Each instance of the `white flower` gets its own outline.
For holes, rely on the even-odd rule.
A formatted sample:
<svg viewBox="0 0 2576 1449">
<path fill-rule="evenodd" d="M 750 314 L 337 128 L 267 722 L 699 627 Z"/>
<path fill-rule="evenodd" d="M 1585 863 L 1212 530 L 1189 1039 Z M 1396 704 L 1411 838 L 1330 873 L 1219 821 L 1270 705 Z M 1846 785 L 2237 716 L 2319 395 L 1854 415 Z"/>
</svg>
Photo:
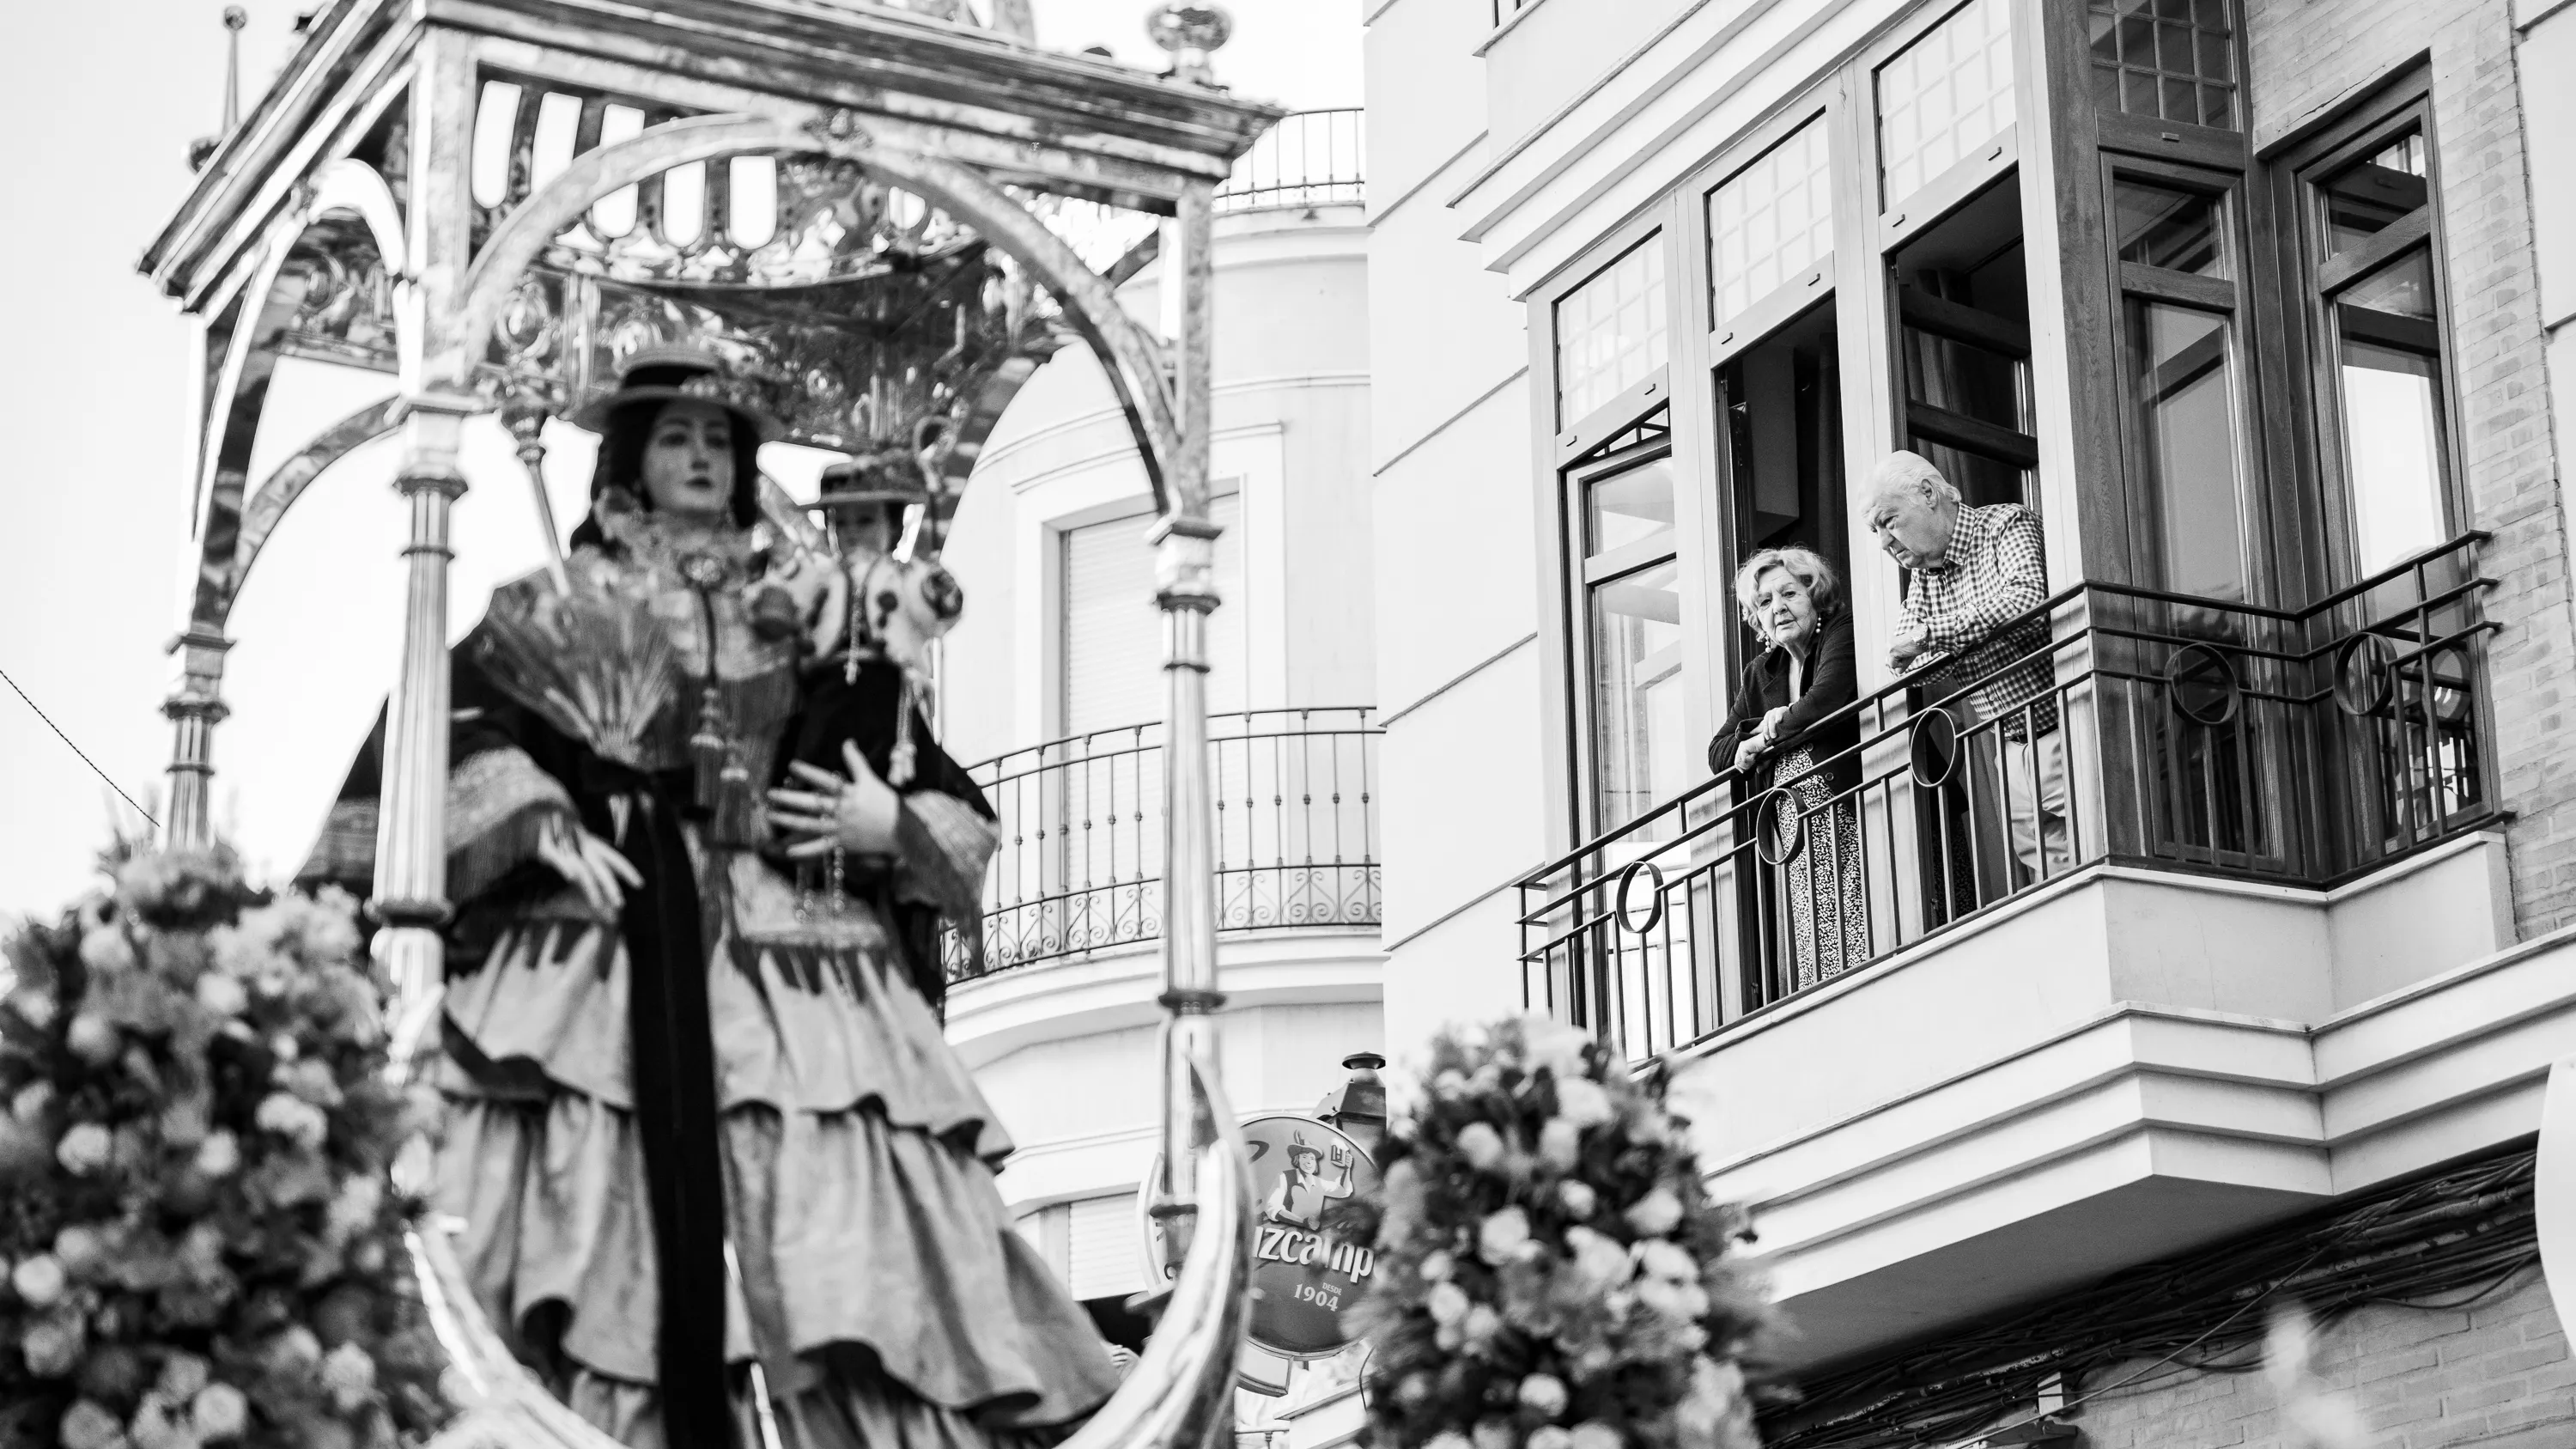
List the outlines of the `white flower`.
<svg viewBox="0 0 2576 1449">
<path fill-rule="evenodd" d="M 122 1427 L 112 1412 L 85 1398 L 74 1404 L 60 1422 L 59 1435 L 63 1449 L 111 1449 L 124 1441 Z"/>
<path fill-rule="evenodd" d="M 199 1356 L 183 1352 L 172 1352 L 165 1361 L 155 1391 L 175 1404 L 185 1404 L 192 1400 L 210 1381 L 209 1361 Z"/>
<path fill-rule="evenodd" d="M 1513 1426 L 1505 1419 L 1487 1419 L 1477 1424 L 1473 1437 L 1474 1449 L 1520 1449 L 1520 1438 Z"/>
<path fill-rule="evenodd" d="M 108 1248 L 107 1238 L 97 1228 L 76 1224 L 65 1227 L 58 1232 L 53 1245 L 53 1255 L 68 1276 L 85 1278 L 104 1263 Z"/>
<path fill-rule="evenodd" d="M 1638 1244 L 1637 1253 L 1640 1267 L 1648 1276 L 1676 1283 L 1695 1281 L 1699 1275 L 1698 1264 L 1689 1251 L 1667 1239 L 1651 1239 Z"/>
<path fill-rule="evenodd" d="M 23 1088 L 16 1094 L 11 1105 L 12 1115 L 22 1124 L 30 1126 L 40 1125 L 41 1119 L 52 1102 L 54 1092 L 50 1082 L 38 1081 Z"/>
<path fill-rule="evenodd" d="M 68 1375 L 78 1366 L 86 1346 L 84 1325 L 76 1312 L 68 1316 L 49 1316 L 28 1327 L 20 1337 L 20 1347 L 30 1373 L 40 1378 L 56 1378 Z"/>
<path fill-rule="evenodd" d="M 1523 1407 L 1545 1419 L 1552 1419 L 1564 1412 L 1570 1398 L 1565 1384 L 1553 1375 L 1539 1373 L 1526 1376 L 1518 1386 L 1517 1397 Z"/>
<path fill-rule="evenodd" d="M 1560 1171 L 1568 1170 L 1576 1165 L 1580 1154 L 1580 1129 L 1571 1119 L 1561 1115 L 1549 1119 L 1541 1129 L 1538 1141 L 1538 1155 L 1552 1167 Z"/>
<path fill-rule="evenodd" d="M 174 1406 L 165 1403 L 158 1394 L 145 1396 L 136 1412 L 129 1428 L 129 1436 L 136 1449 L 197 1449 L 199 1442 L 183 1408 L 174 1413 Z"/>
<path fill-rule="evenodd" d="M 1566 1230 L 1565 1241 L 1572 1254 L 1574 1270 L 1580 1279 L 1597 1291 L 1619 1287 L 1629 1281 L 1633 1268 L 1632 1256 L 1616 1241 L 1594 1230 L 1573 1225 Z"/>
<path fill-rule="evenodd" d="M 1442 1282 L 1435 1285 L 1426 1297 L 1426 1308 L 1436 1323 L 1447 1325 L 1455 1323 L 1464 1318 L 1471 1306 L 1471 1302 L 1464 1290 L 1449 1282 Z"/>
<path fill-rule="evenodd" d="M 248 992 L 239 979 L 219 970 L 206 972 L 197 979 L 195 997 L 199 1005 L 217 1017 L 237 1017 L 248 1006 Z"/>
<path fill-rule="evenodd" d="M 210 1134 L 199 1147 L 194 1159 L 195 1170 L 210 1178 L 220 1179 L 228 1176 L 240 1166 L 239 1140 L 229 1131 L 218 1130 Z"/>
<path fill-rule="evenodd" d="M 1592 1420 L 1576 1426 L 1572 1431 L 1571 1441 L 1572 1449 L 1623 1449 L 1624 1440 L 1617 1430 L 1597 1420 Z"/>
<path fill-rule="evenodd" d="M 114 1060 L 123 1048 L 121 1036 L 114 1024 L 98 1013 L 85 1011 L 75 1015 L 67 1030 L 66 1044 L 73 1053 L 92 1065 L 103 1065 Z"/>
<path fill-rule="evenodd" d="M 1524 1039 L 1531 1068 L 1550 1070 L 1561 1086 L 1567 1079 L 1586 1076 L 1584 1054 L 1591 1038 L 1582 1030 L 1536 1013 L 1524 1017 Z"/>
<path fill-rule="evenodd" d="M 1472 1122 L 1458 1132 L 1456 1144 L 1459 1151 L 1478 1171 L 1489 1171 L 1500 1164 L 1506 1156 L 1506 1147 L 1501 1137 L 1491 1125 L 1483 1122 Z"/>
<path fill-rule="evenodd" d="M 1455 1269 L 1454 1258 L 1446 1249 L 1434 1251 L 1424 1257 L 1419 1269 L 1420 1275 L 1427 1282 L 1440 1283 L 1450 1279 Z"/>
<path fill-rule="evenodd" d="M 1597 1194 L 1588 1184 L 1575 1180 L 1567 1180 L 1558 1185 L 1559 1204 L 1567 1215 L 1579 1221 L 1590 1218 L 1597 1207 Z"/>
<path fill-rule="evenodd" d="M 1549 1424 L 1533 1430 L 1526 1443 L 1526 1449 L 1570 1449 L 1574 1441 L 1569 1431 L 1557 1425 Z"/>
<path fill-rule="evenodd" d="M 80 959 L 92 970 L 105 975 L 132 969 L 137 961 L 130 942 L 123 931 L 112 925 L 102 925 L 85 932 L 79 947 Z"/>
<path fill-rule="evenodd" d="M 346 1179 L 330 1205 L 327 1214 L 327 1230 L 333 1238 L 343 1240 L 364 1231 L 373 1223 L 383 1203 L 383 1186 L 379 1179 L 369 1174 L 356 1174 Z"/>
<path fill-rule="evenodd" d="M 353 1342 L 343 1344 L 331 1351 L 322 1361 L 320 1372 L 322 1383 L 336 1405 L 346 1412 L 360 1407 L 374 1391 L 377 1367 L 364 1350 Z"/>
<path fill-rule="evenodd" d="M 217 1441 L 238 1437 L 247 1427 L 248 1402 L 241 1391 L 229 1384 L 218 1382 L 208 1384 L 195 1395 L 191 1407 L 192 1426 L 202 1440 Z"/>
<path fill-rule="evenodd" d="M 1469 1087 L 1466 1076 L 1455 1068 L 1442 1070 L 1433 1081 L 1433 1091 L 1440 1099 L 1454 1099 L 1464 1095 Z"/>
<path fill-rule="evenodd" d="M 1423 1449 L 1475 1449 L 1474 1443 L 1465 1436 L 1451 1429 L 1436 1435 L 1424 1444 Z"/>
<path fill-rule="evenodd" d="M 1627 1210 L 1626 1220 L 1639 1234 L 1652 1237 L 1667 1234 L 1680 1224 L 1683 1213 L 1682 1205 L 1677 1196 L 1667 1188 L 1658 1185 Z"/>
<path fill-rule="evenodd" d="M 49 1028 L 56 1014 L 56 1003 L 50 993 L 30 987 L 18 991 L 9 998 L 9 1004 L 20 1017 L 39 1030 Z"/>
<path fill-rule="evenodd" d="M 254 1121 L 261 1129 L 289 1139 L 308 1149 L 318 1148 L 327 1136 L 327 1120 L 321 1110 L 285 1092 L 274 1092 L 262 1100 L 255 1113 Z"/>
<path fill-rule="evenodd" d="M 21 1261 L 11 1272 L 10 1283 L 20 1299 L 35 1309 L 49 1307 L 60 1299 L 68 1285 L 68 1275 L 62 1262 L 51 1254 L 38 1254 Z"/>
<path fill-rule="evenodd" d="M 1501 1315 L 1490 1305 L 1480 1303 L 1473 1305 L 1459 1326 L 1461 1336 L 1469 1347 L 1480 1347 L 1489 1342 L 1502 1328 Z"/>
<path fill-rule="evenodd" d="M 112 1155 L 113 1138 L 105 1127 L 92 1123 L 82 1123 L 66 1132 L 57 1147 L 56 1157 L 66 1171 L 76 1176 L 85 1176 L 105 1166 Z"/>
<path fill-rule="evenodd" d="M 1498 1266 L 1514 1260 L 1531 1241 L 1530 1225 L 1526 1214 L 1517 1206 L 1509 1206 L 1487 1216 L 1479 1226 L 1478 1253 L 1487 1262 Z"/>
<path fill-rule="evenodd" d="M 1606 1090 L 1598 1083 L 1583 1077 L 1567 1077 L 1556 1080 L 1558 1113 L 1581 1128 L 1588 1128 L 1609 1122 L 1615 1114 L 1615 1108 Z"/>
</svg>

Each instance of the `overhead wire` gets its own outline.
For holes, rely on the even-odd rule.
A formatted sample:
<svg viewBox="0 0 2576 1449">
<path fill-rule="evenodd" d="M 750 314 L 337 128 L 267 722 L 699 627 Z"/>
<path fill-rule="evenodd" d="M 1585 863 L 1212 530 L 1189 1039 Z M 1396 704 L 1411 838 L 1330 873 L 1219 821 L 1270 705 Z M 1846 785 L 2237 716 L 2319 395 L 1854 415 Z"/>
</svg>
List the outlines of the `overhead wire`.
<svg viewBox="0 0 2576 1449">
<path fill-rule="evenodd" d="M 5 682 L 43 723 L 113 791 L 157 830 L 159 823 L 156 818 L 129 794 L 111 777 L 47 714 L 5 670 L 0 670 L 0 682 Z"/>
</svg>

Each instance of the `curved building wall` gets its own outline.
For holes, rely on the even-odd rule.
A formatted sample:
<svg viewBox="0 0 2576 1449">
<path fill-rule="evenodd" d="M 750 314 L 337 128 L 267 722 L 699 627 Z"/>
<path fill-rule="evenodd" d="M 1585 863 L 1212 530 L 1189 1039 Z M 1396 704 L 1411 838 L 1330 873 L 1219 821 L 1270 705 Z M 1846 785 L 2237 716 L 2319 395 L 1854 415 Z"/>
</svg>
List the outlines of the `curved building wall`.
<svg viewBox="0 0 2576 1449">
<path fill-rule="evenodd" d="M 1372 573 L 1366 452 L 1369 424 L 1365 220 L 1357 204 L 1221 214 L 1217 223 L 1213 469 L 1228 531 L 1223 600 L 1211 630 L 1231 632 L 1210 687 L 1217 710 L 1264 710 L 1261 747 L 1339 760 L 1338 784 L 1321 767 L 1249 781 L 1220 746 L 1220 795 L 1269 809 L 1278 796 L 1314 838 L 1286 849 L 1319 851 L 1328 824 L 1372 876 L 1368 909 L 1343 916 L 1235 918 L 1220 936 L 1227 1090 L 1241 1112 L 1308 1111 L 1342 1079 L 1345 1054 L 1382 1047 L 1373 845 L 1348 839 L 1374 830 L 1375 784 L 1349 772 L 1375 763 L 1373 730 Z M 1139 564 L 1152 508 L 1148 482 L 1098 364 L 1076 343 L 1058 354 L 1024 387 L 988 444 L 956 516 L 944 557 L 968 592 L 968 613 L 942 646 L 939 732 L 961 762 L 1008 755 L 1039 772 L 1050 802 L 1082 789 L 1079 775 L 1044 775 L 1085 745 L 1048 746 L 1071 729 L 1158 724 L 1163 714 L 1160 635 L 1131 613 L 1114 638 L 1086 638 L 1081 589 L 1099 585 L 1067 539 L 1098 524 L 1082 546 Z M 1000 1185 L 1028 1235 L 1084 1299 L 1097 1303 L 1144 1287 L 1133 1199 L 1156 1151 L 1160 944 L 1148 896 L 1146 928 L 1086 949 L 1050 949 L 953 987 L 947 1030 L 1018 1145 Z M 1159 750 L 1130 758 L 1120 786 L 1091 786 L 1090 808 L 1069 807 L 1058 831 L 1124 830 L 1127 850 L 1158 850 Z M 1082 892 L 1083 872 L 1033 845 L 1034 828 L 1005 809 L 1005 853 L 1020 849 L 1070 895 Z M 1148 321 L 1161 317 L 1161 267 L 1149 264 L 1125 285 L 1126 302 Z M 1120 575 L 1138 610 L 1150 611 L 1150 583 Z M 1299 732 L 1328 716 L 1341 732 L 1327 745 Z"/>
</svg>

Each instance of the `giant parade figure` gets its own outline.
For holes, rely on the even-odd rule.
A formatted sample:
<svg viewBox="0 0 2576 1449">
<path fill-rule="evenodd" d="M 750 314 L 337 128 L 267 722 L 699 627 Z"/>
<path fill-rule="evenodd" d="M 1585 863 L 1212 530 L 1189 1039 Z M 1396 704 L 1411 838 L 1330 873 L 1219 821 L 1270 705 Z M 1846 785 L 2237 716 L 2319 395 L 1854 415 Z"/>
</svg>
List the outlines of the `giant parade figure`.
<svg viewBox="0 0 2576 1449">
<path fill-rule="evenodd" d="M 457 1249 L 484 1311 L 565 1403 L 629 1445 L 934 1446 L 1049 1442 L 1115 1388 L 1104 1345 L 1006 1217 L 991 1172 L 1010 1144 L 938 1028 L 939 921 L 972 933 L 995 832 L 980 792 L 928 737 L 908 662 L 887 645 L 925 632 L 906 610 L 928 581 L 929 629 L 954 619 L 958 593 L 927 561 L 892 560 L 885 535 L 903 492 L 826 483 L 845 553 L 830 560 L 755 547 L 757 448 L 778 426 L 737 395 L 712 357 L 653 348 L 631 358 L 618 389 L 577 416 L 601 435 L 591 503 L 559 582 L 540 574 L 504 588 L 453 657 L 448 836 L 451 943 L 438 1086 L 450 1106 L 436 1171 L 436 1206 L 465 1224 Z M 303 877 L 362 889 L 373 879 L 382 736 L 362 756 Z M 899 454 L 868 463 L 897 483 L 921 470 Z"/>
</svg>

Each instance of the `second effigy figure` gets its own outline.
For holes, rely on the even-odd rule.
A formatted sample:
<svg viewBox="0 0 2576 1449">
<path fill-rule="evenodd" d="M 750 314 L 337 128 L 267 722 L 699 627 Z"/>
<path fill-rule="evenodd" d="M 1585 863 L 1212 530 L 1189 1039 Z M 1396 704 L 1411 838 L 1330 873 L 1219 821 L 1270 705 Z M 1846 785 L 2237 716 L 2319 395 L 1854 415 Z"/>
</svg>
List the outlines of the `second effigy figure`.
<svg viewBox="0 0 2576 1449">
<path fill-rule="evenodd" d="M 887 560 L 898 510 L 878 486 L 831 512 L 846 559 L 801 558 L 776 569 L 755 545 L 757 446 L 777 430 L 704 355 L 659 349 L 631 360 L 618 391 L 575 419 L 602 434 L 591 504 L 559 586 L 542 575 L 497 590 L 484 620 L 454 651 L 448 834 L 450 925 L 435 1208 L 465 1222 L 455 1244 L 487 1315 L 550 1388 L 593 1424 L 638 1449 L 966 1449 L 1052 1443 L 1106 1399 L 1117 1379 L 1097 1332 L 1007 1220 L 992 1174 L 1011 1144 L 940 1030 L 941 923 L 973 942 L 981 877 L 997 836 L 979 791 L 931 739 L 901 647 L 905 613 L 955 616 L 944 574 Z M 302 878 L 366 889 L 372 876 L 382 725 L 356 764 Z"/>
</svg>

